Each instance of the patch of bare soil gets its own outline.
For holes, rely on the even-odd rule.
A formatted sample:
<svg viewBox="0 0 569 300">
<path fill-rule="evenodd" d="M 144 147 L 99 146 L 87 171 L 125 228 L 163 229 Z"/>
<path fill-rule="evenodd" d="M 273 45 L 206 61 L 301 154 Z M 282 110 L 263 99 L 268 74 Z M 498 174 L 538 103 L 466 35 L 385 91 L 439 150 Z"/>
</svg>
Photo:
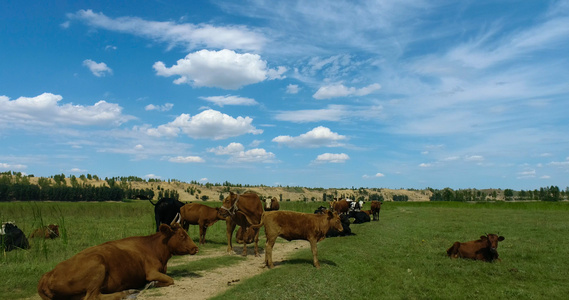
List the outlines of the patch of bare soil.
<svg viewBox="0 0 569 300">
<path fill-rule="evenodd" d="M 222 267 L 215 269 L 195 272 L 200 276 L 195 276 L 177 279 L 173 286 L 148 289 L 141 292 L 136 299 L 145 300 L 180 299 L 208 299 L 216 295 L 224 292 L 234 286 L 239 284 L 244 280 L 270 270 L 264 266 L 264 253 L 259 257 L 255 257 L 252 245 L 248 246 L 248 254 L 245 260 L 227 267 Z M 289 254 L 300 249 L 309 248 L 310 244 L 305 241 L 293 241 L 275 244 L 273 252 L 273 260 L 277 269 L 279 263 L 286 259 Z M 205 256 L 183 256 L 183 260 L 177 259 L 175 264 L 180 264 L 202 258 L 229 255 L 224 250 L 217 253 L 209 253 Z M 242 251 L 242 246 L 234 246 L 235 255 L 240 255 Z"/>
</svg>

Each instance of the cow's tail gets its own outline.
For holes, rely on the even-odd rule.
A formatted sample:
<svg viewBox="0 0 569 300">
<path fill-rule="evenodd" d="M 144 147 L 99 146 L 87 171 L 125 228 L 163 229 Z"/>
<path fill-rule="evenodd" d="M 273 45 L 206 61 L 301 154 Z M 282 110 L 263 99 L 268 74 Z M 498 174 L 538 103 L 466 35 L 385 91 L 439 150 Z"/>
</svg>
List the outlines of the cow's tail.
<svg viewBox="0 0 569 300">
<path fill-rule="evenodd" d="M 156 206 L 157 203 L 153 203 L 152 200 L 153 199 L 148 199 L 150 203 L 154 206 Z"/>
<path fill-rule="evenodd" d="M 460 242 L 456 242 L 448 249 L 447 250 L 447 256 L 452 257 L 452 256 L 457 254 L 458 253 L 458 249 L 460 245 Z"/>
<path fill-rule="evenodd" d="M 264 225 L 264 221 L 265 213 L 263 213 L 261 217 L 261 220 L 259 224 L 254 224 L 250 226 L 250 227 L 254 229 L 258 229 Z"/>
</svg>

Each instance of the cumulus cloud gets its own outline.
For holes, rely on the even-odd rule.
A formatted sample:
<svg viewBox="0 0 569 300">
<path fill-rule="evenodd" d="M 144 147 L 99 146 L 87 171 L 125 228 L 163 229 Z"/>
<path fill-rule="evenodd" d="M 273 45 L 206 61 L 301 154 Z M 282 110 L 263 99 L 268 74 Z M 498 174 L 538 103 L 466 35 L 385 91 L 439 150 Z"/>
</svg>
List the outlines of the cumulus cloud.
<svg viewBox="0 0 569 300">
<path fill-rule="evenodd" d="M 5 96 L 0 96 L 0 123 L 7 123 L 19 125 L 50 125 L 57 124 L 80 125 L 99 125 L 104 126 L 111 124 L 117 126 L 135 118 L 132 116 L 122 114 L 122 107 L 117 104 L 109 103 L 103 100 L 99 101 L 93 105 L 89 106 L 66 104 L 60 105 L 59 103 L 63 98 L 62 96 L 49 93 L 44 93 L 35 97 L 21 97 L 15 100 L 11 100 Z"/>
<path fill-rule="evenodd" d="M 108 67 L 105 63 L 101 62 L 102 63 L 98 63 L 90 59 L 87 59 L 83 61 L 83 65 L 87 67 L 92 73 L 94 75 L 98 77 L 103 77 L 107 74 L 112 75 L 112 69 Z"/>
<path fill-rule="evenodd" d="M 296 137 L 288 136 L 289 135 L 275 137 L 272 141 L 277 143 L 280 145 L 284 145 L 288 146 L 292 148 L 305 148 L 328 147 L 339 147 L 345 145 L 340 141 L 347 140 L 347 137 L 331 131 L 328 127 L 319 126 L 306 133 L 300 135 Z"/>
<path fill-rule="evenodd" d="M 81 10 L 67 15 L 69 20 L 77 20 L 85 23 L 92 28 L 97 28 L 139 36 L 150 39 L 157 42 L 162 42 L 168 44 L 169 49 L 179 45 L 189 50 L 198 48 L 235 49 L 254 51 L 258 51 L 262 49 L 267 40 L 263 35 L 250 29 L 245 26 L 215 26 L 208 24 L 191 24 L 170 22 L 150 21 L 135 17 L 126 17 L 112 18 L 108 17 L 102 13 L 96 13 L 91 10 Z M 69 27 L 70 23 L 66 21 L 64 28 Z"/>
<path fill-rule="evenodd" d="M 250 106 L 259 104 L 254 99 L 229 95 L 228 95 L 224 96 L 219 96 L 203 97 L 199 97 L 202 99 L 212 103 L 218 106 L 222 107 L 225 105 L 239 105 Z"/>
<path fill-rule="evenodd" d="M 251 124 L 253 119 L 249 117 L 240 117 L 235 118 L 217 111 L 209 109 L 202 112 L 192 117 L 188 114 L 182 114 L 173 121 L 167 124 L 158 126 L 157 128 L 147 128 L 146 133 L 152 136 L 160 137 L 161 136 L 167 136 L 174 137 L 181 133 L 185 134 L 190 137 L 197 139 L 209 139 L 218 140 L 248 134 L 261 134 L 264 130 L 257 129 Z"/>
<path fill-rule="evenodd" d="M 342 84 L 337 84 L 320 87 L 317 92 L 313 96 L 313 98 L 318 99 L 327 99 L 340 97 L 357 96 L 364 96 L 372 93 L 377 90 L 381 89 L 381 85 L 375 83 L 363 88 L 359 89 L 352 87 L 347 87 Z"/>
<path fill-rule="evenodd" d="M 229 161 L 234 163 L 245 162 L 257 162 L 270 163 L 275 161 L 275 154 L 271 152 L 268 152 L 264 149 L 260 148 L 256 148 L 249 150 L 245 151 L 245 148 L 242 144 L 234 142 L 225 147 L 221 146 L 214 148 L 208 149 L 208 152 L 211 152 L 217 155 L 225 155 L 230 156 Z"/>
<path fill-rule="evenodd" d="M 176 157 L 172 157 L 167 160 L 174 163 L 201 163 L 205 162 L 205 160 L 198 156 L 178 156 Z"/>
<path fill-rule="evenodd" d="M 188 54 L 185 58 L 178 60 L 176 64 L 169 68 L 161 61 L 156 62 L 153 67 L 157 75 L 166 77 L 175 76 L 180 76 L 173 82 L 176 84 L 190 84 L 197 87 L 216 87 L 226 89 L 238 89 L 244 86 L 261 82 L 265 80 L 280 79 L 287 68 L 280 67 L 276 70 L 269 69 L 266 62 L 259 55 L 246 53 L 240 54 L 228 49 L 218 51 L 202 50 Z"/>
<path fill-rule="evenodd" d="M 145 110 L 148 111 L 156 110 L 157 111 L 162 111 L 162 112 L 171 110 L 172 109 L 174 105 L 171 103 L 167 103 L 163 105 L 156 105 L 150 104 L 145 107 Z"/>
<path fill-rule="evenodd" d="M 384 177 L 385 175 L 381 173 L 377 173 L 373 176 L 367 175 L 367 174 L 362 176 L 362 178 L 366 179 L 369 178 L 375 177 L 376 178 Z"/>
<path fill-rule="evenodd" d="M 343 153 L 338 154 L 328 153 L 323 153 L 325 154 L 318 155 L 315 161 L 317 163 L 343 163 L 350 158 L 347 154 Z"/>
</svg>

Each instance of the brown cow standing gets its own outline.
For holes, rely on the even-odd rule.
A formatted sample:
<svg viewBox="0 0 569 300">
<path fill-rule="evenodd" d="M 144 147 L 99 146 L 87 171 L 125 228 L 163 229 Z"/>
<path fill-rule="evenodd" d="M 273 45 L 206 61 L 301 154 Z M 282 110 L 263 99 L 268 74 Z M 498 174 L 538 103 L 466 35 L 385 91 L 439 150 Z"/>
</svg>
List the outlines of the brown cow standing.
<svg viewBox="0 0 569 300">
<path fill-rule="evenodd" d="M 265 202 L 264 209 L 266 211 L 273 211 L 278 210 L 280 209 L 280 205 L 278 200 L 276 199 L 278 198 L 273 197 L 272 199 L 268 199 L 262 200 Z"/>
<path fill-rule="evenodd" d="M 254 242 L 254 240 L 255 236 L 258 231 L 250 227 L 246 232 L 243 227 L 239 227 L 239 228 L 236 233 L 235 238 L 236 238 L 236 242 L 241 244 L 243 243 L 250 244 Z"/>
<path fill-rule="evenodd" d="M 379 220 L 379 215 L 381 208 L 381 206 L 383 203 L 379 201 L 371 201 L 371 209 L 373 220 L 375 221 Z"/>
<path fill-rule="evenodd" d="M 316 268 L 321 268 L 317 256 L 317 243 L 325 238 L 327 233 L 330 229 L 334 229 L 340 232 L 343 231 L 342 223 L 338 214 L 329 211 L 324 214 L 316 214 L 302 213 L 291 211 L 272 211 L 263 213 L 260 225 L 251 226 L 254 228 L 265 226 L 266 239 L 265 256 L 265 265 L 272 269 L 274 266 L 272 259 L 272 250 L 277 237 L 281 237 L 289 241 L 294 240 L 305 240 L 310 243 L 313 256 L 313 263 Z"/>
<path fill-rule="evenodd" d="M 262 203 L 259 197 L 256 193 L 245 193 L 240 195 L 230 192 L 230 195 L 224 199 L 222 207 L 222 215 L 226 217 L 227 238 L 228 242 L 227 253 L 233 253 L 232 240 L 232 236 L 235 229 L 236 225 L 243 227 L 246 232 L 249 227 L 254 224 L 259 224 L 263 213 L 263 208 Z M 258 238 L 259 230 L 256 230 L 254 244 L 255 256 L 259 256 L 258 245 Z M 247 245 L 244 240 L 242 256 L 247 256 Z"/>
<path fill-rule="evenodd" d="M 49 224 L 51 225 L 46 226 L 42 226 L 42 227 L 35 230 L 35 231 L 31 233 L 30 238 L 39 238 L 50 239 L 54 239 L 60 236 L 59 229 L 59 225 Z"/>
<path fill-rule="evenodd" d="M 503 241 L 505 239 L 503 236 L 499 236 L 495 234 L 489 234 L 481 236 L 479 240 L 471 241 L 463 243 L 455 242 L 447 251 L 447 255 L 451 258 L 463 258 L 486 261 L 487 262 L 491 262 L 495 260 L 499 261 L 497 249 L 499 241 Z"/>
<path fill-rule="evenodd" d="M 345 199 L 340 200 L 331 202 L 331 209 L 339 214 L 343 214 L 348 213 L 350 206 L 347 200 Z"/>
<path fill-rule="evenodd" d="M 132 289 L 144 287 L 148 282 L 156 282 L 155 286 L 161 287 L 172 285 L 175 281 L 166 274 L 168 260 L 174 255 L 197 254 L 198 248 L 178 223 L 173 223 L 171 227 L 165 224 L 160 225 L 159 232 L 148 236 L 131 237 L 106 243 L 85 249 L 69 259 L 58 264 L 53 270 L 46 273 L 42 276 L 38 284 L 38 293 L 42 299 L 121 299 L 138 291 Z"/>
<path fill-rule="evenodd" d="M 219 220 L 225 220 L 220 211 L 220 208 L 215 208 L 205 205 L 197 203 L 192 203 L 184 205 L 180 209 L 180 213 L 182 221 L 182 227 L 187 231 L 190 225 L 199 225 L 199 244 L 205 244 L 205 238 L 206 232 L 208 227 L 213 225 Z"/>
</svg>

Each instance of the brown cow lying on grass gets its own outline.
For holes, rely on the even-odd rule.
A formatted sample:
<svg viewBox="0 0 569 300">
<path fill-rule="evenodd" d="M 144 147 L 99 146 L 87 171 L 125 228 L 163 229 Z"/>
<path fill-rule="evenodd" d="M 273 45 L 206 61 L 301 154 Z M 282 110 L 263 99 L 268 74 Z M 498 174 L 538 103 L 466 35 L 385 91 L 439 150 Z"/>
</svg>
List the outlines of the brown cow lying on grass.
<svg viewBox="0 0 569 300">
<path fill-rule="evenodd" d="M 51 225 L 46 226 L 42 226 L 42 227 L 37 229 L 33 232 L 31 233 L 30 238 L 34 238 L 54 239 L 60 236 L 59 229 L 59 225 L 49 224 Z"/>
<path fill-rule="evenodd" d="M 215 208 L 205 205 L 197 203 L 193 203 L 184 205 L 180 208 L 180 212 L 182 221 L 182 227 L 187 231 L 190 225 L 199 225 L 199 244 L 206 244 L 205 237 L 207 228 L 213 225 L 219 220 L 225 220 L 225 217 L 222 216 L 220 212 L 220 208 Z"/>
<path fill-rule="evenodd" d="M 289 241 L 294 240 L 305 240 L 310 242 L 311 248 L 313 255 L 313 263 L 316 268 L 321 268 L 317 256 L 317 243 L 325 238 L 328 231 L 332 228 L 341 232 L 343 229 L 339 215 L 328 211 L 326 214 L 316 214 L 302 213 L 291 211 L 270 211 L 263 214 L 260 225 L 250 226 L 255 229 L 265 225 L 266 240 L 265 257 L 265 265 L 272 269 L 274 266 L 272 259 L 272 250 L 277 237 L 281 237 Z"/>
<path fill-rule="evenodd" d="M 170 226 L 165 224 L 160 225 L 159 232 L 148 236 L 131 237 L 106 243 L 85 249 L 69 259 L 58 264 L 53 270 L 46 273 L 42 276 L 38 284 L 38 293 L 42 299 L 121 299 L 136 292 L 134 289 L 144 287 L 148 282 L 158 287 L 173 285 L 174 280 L 166 274 L 168 260 L 174 255 L 197 254 L 198 248 L 188 235 L 178 223 L 174 223 Z"/>
<path fill-rule="evenodd" d="M 503 236 L 499 236 L 495 234 L 489 234 L 481 236 L 479 240 L 471 241 L 463 243 L 455 242 L 447 251 L 447 255 L 451 258 L 464 258 L 484 261 L 489 262 L 496 260 L 500 261 L 497 250 L 498 244 L 499 241 L 503 241 L 505 239 Z"/>
</svg>

